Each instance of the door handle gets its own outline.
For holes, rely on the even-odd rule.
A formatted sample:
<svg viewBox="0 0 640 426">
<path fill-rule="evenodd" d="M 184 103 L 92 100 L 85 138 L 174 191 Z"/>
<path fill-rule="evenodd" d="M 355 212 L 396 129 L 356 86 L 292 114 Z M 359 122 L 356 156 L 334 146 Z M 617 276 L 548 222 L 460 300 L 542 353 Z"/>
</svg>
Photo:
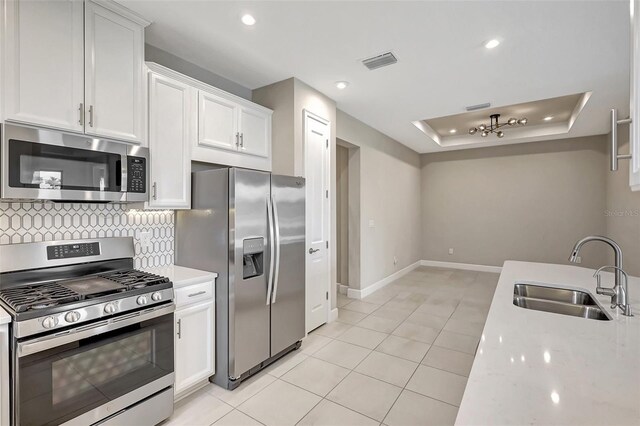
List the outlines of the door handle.
<svg viewBox="0 0 640 426">
<path fill-rule="evenodd" d="M 93 127 L 94 113 L 94 109 L 93 105 L 90 105 L 89 108 L 89 126 L 92 127 Z"/>
<path fill-rule="evenodd" d="M 243 133 L 240 133 L 240 146 L 243 150 L 244 148 L 244 138 Z"/>
<path fill-rule="evenodd" d="M 236 146 L 239 147 L 240 143 L 240 134 L 238 131 L 236 134 Z"/>
<path fill-rule="evenodd" d="M 266 196 L 267 209 L 267 218 L 269 233 L 268 237 L 269 241 L 269 253 L 270 251 L 269 271 L 267 285 L 267 290 L 266 305 L 270 305 L 271 301 L 272 292 L 273 278 L 275 263 L 275 259 L 274 228 L 272 207 L 270 194 Z"/>
<path fill-rule="evenodd" d="M 82 126 L 84 125 L 84 105 L 85 104 L 81 103 L 79 105 L 79 119 L 78 124 Z"/>
<path fill-rule="evenodd" d="M 632 118 L 622 119 L 618 119 L 617 113 L 617 109 L 611 109 L 610 113 L 611 127 L 611 138 L 610 169 L 612 171 L 618 171 L 618 160 L 623 159 L 630 159 L 632 154 L 618 154 L 618 145 L 617 130 L 617 126 L 623 124 L 628 124 L 632 123 Z"/>
<path fill-rule="evenodd" d="M 275 234 L 275 243 L 276 255 L 274 275 L 273 281 L 272 304 L 276 302 L 276 298 L 277 294 L 279 277 L 280 253 L 280 240 L 279 217 L 277 203 L 274 195 L 271 195 L 271 199 L 273 212 L 273 222 Z"/>
<path fill-rule="evenodd" d="M 316 249 L 310 248 L 309 250 L 309 254 L 312 254 L 320 250 L 321 249 Z"/>
<path fill-rule="evenodd" d="M 157 200 L 157 182 L 154 182 L 153 185 L 153 191 L 152 198 L 155 200 Z"/>
</svg>

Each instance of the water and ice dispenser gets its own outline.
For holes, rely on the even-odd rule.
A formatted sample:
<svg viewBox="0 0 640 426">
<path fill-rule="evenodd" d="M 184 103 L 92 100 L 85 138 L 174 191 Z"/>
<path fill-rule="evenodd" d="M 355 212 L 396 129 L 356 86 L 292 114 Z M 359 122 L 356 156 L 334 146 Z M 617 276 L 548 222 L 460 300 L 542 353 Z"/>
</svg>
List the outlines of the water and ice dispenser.
<svg viewBox="0 0 640 426">
<path fill-rule="evenodd" d="M 264 270 L 264 238 L 260 237 L 243 240 L 243 279 L 246 279 L 262 275 Z"/>
</svg>

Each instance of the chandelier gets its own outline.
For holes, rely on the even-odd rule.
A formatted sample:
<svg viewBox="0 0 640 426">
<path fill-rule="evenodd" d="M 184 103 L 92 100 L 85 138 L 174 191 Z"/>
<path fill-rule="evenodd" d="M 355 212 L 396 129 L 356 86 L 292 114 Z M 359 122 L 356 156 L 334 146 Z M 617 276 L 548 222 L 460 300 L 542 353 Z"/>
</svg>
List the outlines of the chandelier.
<svg viewBox="0 0 640 426">
<path fill-rule="evenodd" d="M 490 114 L 490 125 L 481 124 L 477 127 L 469 128 L 469 134 L 473 135 L 480 131 L 482 137 L 486 137 L 491 133 L 495 133 L 498 138 L 504 137 L 503 131 L 499 129 L 505 126 L 524 125 L 527 123 L 527 118 L 522 118 L 518 119 L 514 118 L 509 118 L 508 122 L 499 123 L 500 114 Z"/>
</svg>

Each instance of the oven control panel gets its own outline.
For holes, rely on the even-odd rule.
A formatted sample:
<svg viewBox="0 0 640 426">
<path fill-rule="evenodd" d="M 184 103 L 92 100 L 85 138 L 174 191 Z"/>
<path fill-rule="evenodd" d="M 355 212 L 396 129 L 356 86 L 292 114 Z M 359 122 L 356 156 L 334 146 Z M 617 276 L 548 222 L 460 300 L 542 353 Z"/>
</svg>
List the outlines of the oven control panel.
<svg viewBox="0 0 640 426">
<path fill-rule="evenodd" d="M 90 243 L 81 243 L 75 244 L 55 245 L 47 246 L 47 256 L 48 260 L 52 260 L 90 256 L 100 255 L 100 246 L 99 242 L 92 242 Z"/>
<path fill-rule="evenodd" d="M 138 193 L 146 193 L 146 159 L 142 157 L 127 156 L 127 178 L 128 182 L 127 187 L 127 192 Z"/>
</svg>

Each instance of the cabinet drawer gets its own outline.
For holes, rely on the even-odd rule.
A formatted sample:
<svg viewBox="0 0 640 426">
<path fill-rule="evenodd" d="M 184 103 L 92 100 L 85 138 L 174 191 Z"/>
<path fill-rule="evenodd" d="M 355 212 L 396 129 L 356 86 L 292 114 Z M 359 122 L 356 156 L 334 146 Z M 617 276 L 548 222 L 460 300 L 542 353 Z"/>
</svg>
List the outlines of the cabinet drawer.
<svg viewBox="0 0 640 426">
<path fill-rule="evenodd" d="M 187 286 L 182 288 L 175 289 L 176 303 L 177 308 L 205 300 L 213 298 L 213 281 L 209 281 L 204 283 Z"/>
</svg>

